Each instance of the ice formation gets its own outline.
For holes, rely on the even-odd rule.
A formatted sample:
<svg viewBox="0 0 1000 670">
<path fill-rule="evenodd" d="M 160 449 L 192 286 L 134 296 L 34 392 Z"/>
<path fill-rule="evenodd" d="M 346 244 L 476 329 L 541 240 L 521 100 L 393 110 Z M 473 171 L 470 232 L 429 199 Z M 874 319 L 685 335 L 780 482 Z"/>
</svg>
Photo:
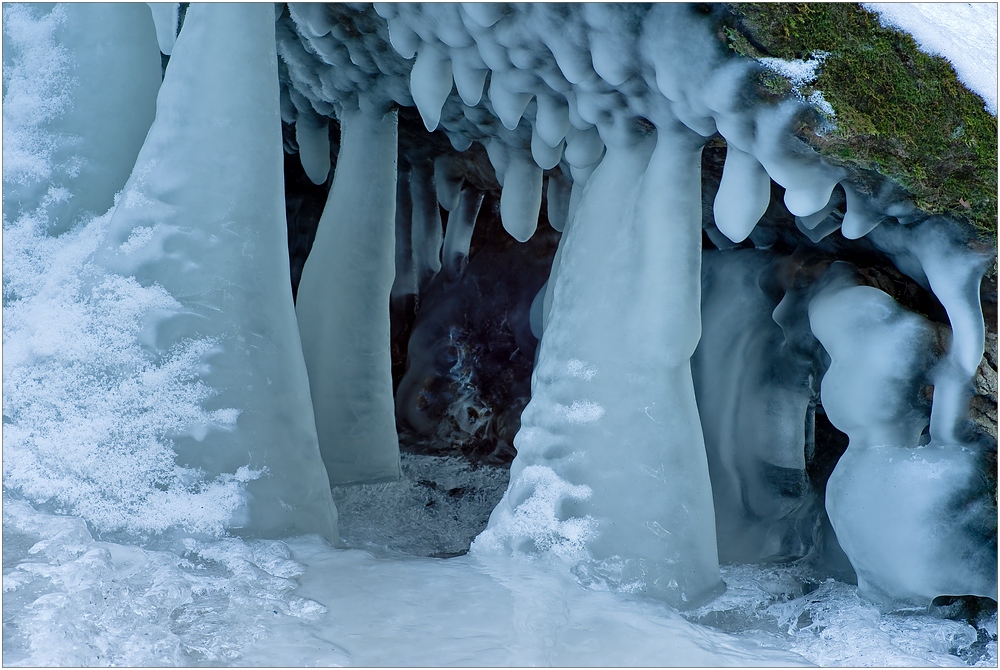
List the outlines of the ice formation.
<svg viewBox="0 0 1000 670">
<path fill-rule="evenodd" d="M 920 436 L 930 418 L 920 411 L 918 395 L 935 360 L 929 355 L 934 331 L 928 321 L 899 307 L 888 295 L 873 287 L 856 285 L 838 276 L 812 300 L 809 309 L 811 328 L 833 360 L 822 381 L 822 398 L 831 422 L 850 436 L 850 444 L 830 478 L 827 491 L 827 509 L 839 539 L 858 574 L 859 593 L 890 607 L 928 605 L 938 595 L 970 594 L 997 599 L 997 544 L 988 540 L 991 511 L 981 496 L 976 449 L 938 438 L 932 428 L 930 444 L 919 445 Z"/>
<path fill-rule="evenodd" d="M 372 481 L 399 476 L 399 453 L 394 422 L 389 352 L 389 316 L 387 308 L 394 274 L 397 122 L 395 111 L 380 117 L 345 109 L 341 114 L 342 140 L 337 172 L 299 288 L 296 307 L 321 449 L 331 483 Z"/>
<path fill-rule="evenodd" d="M 5 354 L 5 485 L 31 501 L 82 516 L 100 533 L 270 537 L 317 533 L 338 542 L 331 483 L 354 515 L 363 493 L 421 490 L 402 481 L 398 428 L 428 439 L 491 442 L 498 462 L 516 452 L 507 487 L 468 557 L 445 568 L 462 586 L 439 604 L 458 612 L 483 587 L 530 628 L 554 613 L 527 614 L 542 591 L 578 603 L 577 583 L 603 603 L 624 603 L 599 589 L 641 594 L 706 616 L 734 562 L 810 561 L 828 574 L 857 575 L 859 593 L 886 608 L 927 607 L 939 596 L 996 597 L 995 501 L 979 479 L 991 448 L 966 420 L 985 345 L 981 282 L 993 258 L 957 222 L 924 215 L 886 179 L 859 179 L 806 146 L 792 130 L 816 113 L 807 100 L 762 98 L 754 83 L 767 64 L 732 56 L 716 38 L 711 6 L 688 5 L 428 3 L 179 5 L 5 6 L 4 113 Z M 298 156 L 302 181 L 328 193 L 293 304 L 283 204 L 282 144 Z M 303 584 L 316 598 L 347 607 L 361 597 L 335 571 L 368 571 L 370 558 L 327 551 L 310 538 L 290 545 L 312 571 Z M 584 608 L 588 617 L 552 654 L 529 639 L 520 655 L 467 656 L 463 645 L 430 660 L 556 663 L 588 659 L 578 631 L 607 620 Z M 674 613 L 653 624 L 610 604 L 622 633 L 693 635 Z M 893 279 L 921 294 L 905 305 L 874 286 L 873 256 L 894 267 Z M 851 440 L 845 454 L 817 454 L 818 412 Z M 424 569 L 379 564 L 381 573 L 415 602 L 428 595 L 411 585 Z M 531 371 L 530 382 L 499 376 L 505 394 L 491 393 L 480 366 Z M 713 639 L 713 656 L 688 648 L 671 662 L 746 658 Z M 721 146 L 715 195 L 703 191 L 703 167 Z M 404 338 L 408 367 L 393 370 L 396 338 Z M 348 658 L 320 636 L 327 662 Z M 533 569 L 540 588 L 509 585 Z M 158 575 L 179 569 L 149 553 Z M 505 247 L 487 236 L 500 228 L 513 240 Z M 19 505 L 16 524 L 37 513 Z M 271 595 L 291 608 L 280 583 Z M 703 233 L 721 250 L 702 250 Z"/>
<path fill-rule="evenodd" d="M 317 532 L 336 539 L 336 515 L 318 456 L 315 425 L 290 294 L 284 225 L 278 92 L 272 82 L 278 75 L 271 8 L 263 5 L 198 5 L 189 10 L 157 98 L 157 112 L 128 181 L 111 213 L 105 245 L 93 258 L 96 264 L 146 285 L 160 285 L 177 301 L 173 307 L 147 313 L 140 341 L 152 359 L 166 356 L 191 339 L 201 339 L 208 345 L 198 377 L 209 389 L 208 408 L 228 410 L 236 418 L 224 425 L 194 424 L 172 437 L 179 464 L 201 469 L 209 477 L 248 468 L 260 475 L 246 486 L 246 499 L 230 525 L 250 535 L 274 536 L 294 532 Z M 246 152 L 255 157 L 252 165 L 242 159 Z"/>
</svg>

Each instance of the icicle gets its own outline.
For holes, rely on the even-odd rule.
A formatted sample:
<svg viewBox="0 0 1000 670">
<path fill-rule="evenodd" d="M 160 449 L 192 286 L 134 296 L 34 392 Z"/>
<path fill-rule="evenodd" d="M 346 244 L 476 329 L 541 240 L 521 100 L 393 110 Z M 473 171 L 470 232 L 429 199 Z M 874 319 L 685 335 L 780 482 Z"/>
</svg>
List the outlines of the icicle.
<svg viewBox="0 0 1000 670">
<path fill-rule="evenodd" d="M 840 228 L 842 224 L 842 219 L 838 212 L 832 212 L 825 217 L 820 223 L 816 223 L 810 228 L 805 227 L 803 218 L 799 217 L 795 217 L 796 227 L 811 241 L 815 244 L 819 242 Z"/>
<path fill-rule="evenodd" d="M 551 51 L 558 67 L 568 82 L 575 85 L 582 83 L 594 74 L 591 58 L 588 50 L 579 48 L 575 45 L 567 42 L 561 35 L 552 37 L 545 42 Z"/>
<path fill-rule="evenodd" d="M 452 73 L 457 91 L 462 100 L 467 106 L 474 107 L 481 101 L 487 75 L 489 74 L 489 70 L 485 68 L 476 68 L 471 65 L 468 58 L 463 58 L 452 59 Z"/>
<path fill-rule="evenodd" d="M 551 147 L 542 140 L 537 132 L 533 131 L 531 138 L 531 153 L 535 162 L 541 169 L 546 170 L 551 169 L 558 165 L 562 157 L 563 151 L 562 143 L 558 143 L 556 147 Z"/>
<path fill-rule="evenodd" d="M 701 237 L 700 140 L 661 129 L 656 143 L 650 137 L 631 146 L 612 146 L 594 174 L 577 215 L 560 242 L 562 254 L 555 281 L 550 321 L 545 326 L 529 404 L 524 411 L 507 493 L 474 548 L 523 551 L 545 550 L 538 542 L 552 532 L 549 526 L 536 529 L 516 519 L 519 505 L 556 495 L 560 521 L 574 521 L 579 531 L 562 553 L 579 561 L 574 571 L 585 579 L 656 596 L 678 606 L 693 607 L 724 587 L 719 577 L 711 487 L 689 362 L 700 335 L 700 283 Z M 541 472 L 558 485 L 554 490 L 539 482 Z"/>
<path fill-rule="evenodd" d="M 485 142 L 485 146 L 490 162 L 494 169 L 498 183 L 503 187 L 505 174 L 510 160 L 509 151 L 505 143 L 499 139 L 495 138 L 490 138 Z"/>
<path fill-rule="evenodd" d="M 479 2 L 465 2 L 461 4 L 462 10 L 482 28 L 489 28 L 502 18 L 506 11 L 503 3 Z"/>
<path fill-rule="evenodd" d="M 503 226 L 508 233 L 518 241 L 523 243 L 531 238 L 536 228 L 541 204 L 543 173 L 541 169 L 525 156 L 519 153 L 513 153 L 505 175 L 505 180 L 500 199 L 500 213 Z"/>
<path fill-rule="evenodd" d="M 428 131 L 433 132 L 439 124 L 442 109 L 452 89 L 452 65 L 448 57 L 432 44 L 425 43 L 420 48 L 415 62 L 410 74 L 410 92 Z"/>
<path fill-rule="evenodd" d="M 553 173 L 549 175 L 546 194 L 547 204 L 547 216 L 550 226 L 559 232 L 563 231 L 567 223 L 572 186 L 572 181 L 559 173 Z"/>
<path fill-rule="evenodd" d="M 168 56 L 170 55 L 178 32 L 180 3 L 160 2 L 152 2 L 147 4 L 151 10 L 155 26 L 156 36 L 160 52 Z"/>
<path fill-rule="evenodd" d="M 584 168 L 594 165 L 600 160 L 604 150 L 604 144 L 595 127 L 589 129 L 572 132 L 566 138 L 565 158 L 570 165 L 577 168 Z"/>
<path fill-rule="evenodd" d="M 865 236 L 881 222 L 885 217 L 872 206 L 868 199 L 861 195 L 851 186 L 844 183 L 843 187 L 846 193 L 847 208 L 842 222 L 841 231 L 846 239 L 858 239 Z"/>
<path fill-rule="evenodd" d="M 801 103 L 792 99 L 775 107 L 762 107 L 756 113 L 756 137 L 751 151 L 765 168 L 771 178 L 785 189 L 784 204 L 794 216 L 807 217 L 820 211 L 828 204 L 833 191 L 839 182 L 847 176 L 844 169 L 827 164 L 818 154 L 795 143 L 789 130 Z M 735 138 L 736 142 L 742 146 L 748 138 Z"/>
<path fill-rule="evenodd" d="M 299 159 L 307 176 L 315 185 L 324 184 L 328 177 L 331 166 L 329 131 L 329 123 L 326 118 L 322 118 L 314 114 L 299 114 L 295 125 L 296 139 L 299 149 Z"/>
<path fill-rule="evenodd" d="M 405 59 L 412 59 L 416 54 L 422 43 L 419 37 L 406 23 L 402 18 L 396 17 L 388 20 L 388 27 L 390 42 L 397 53 Z"/>
<path fill-rule="evenodd" d="M 594 70 L 604 81 L 614 87 L 620 86 L 633 74 L 638 55 L 633 48 L 639 37 L 636 32 L 642 24 L 642 15 L 646 9 L 641 5 L 618 5 L 599 3 L 585 3 L 581 5 L 581 15 L 591 28 L 589 32 L 589 48 Z"/>
<path fill-rule="evenodd" d="M 394 310 L 401 311 L 406 303 L 408 296 L 415 296 L 417 292 L 417 284 L 414 253 L 412 239 L 412 201 L 410 193 L 410 169 L 401 163 L 398 171 L 396 189 L 395 232 L 395 274 L 390 294 L 390 299 Z"/>
<path fill-rule="evenodd" d="M 497 71 L 493 71 L 491 78 L 489 92 L 490 101 L 499 120 L 509 130 L 513 130 L 517 127 L 524 112 L 532 97 L 531 93 L 515 93 L 506 88 L 503 75 Z"/>
<path fill-rule="evenodd" d="M 473 140 L 462 133 L 454 132 L 448 132 L 447 136 L 453 148 L 460 153 L 466 151 L 472 146 Z"/>
<path fill-rule="evenodd" d="M 831 196 L 830 200 L 824 208 L 814 214 L 804 217 L 795 217 L 797 225 L 800 230 L 811 230 L 816 229 L 819 224 L 823 223 L 837 207 L 845 203 L 845 195 L 842 187 L 839 189 L 835 189 Z"/>
<path fill-rule="evenodd" d="M 358 109 L 344 109 L 340 117 L 342 136 L 334 180 L 299 287 L 296 307 L 322 451 L 332 484 L 396 479 L 400 474 L 398 440 L 396 436 L 389 346 L 390 332 L 388 305 L 394 275 L 397 138 L 397 116 L 395 110 L 382 118 L 370 118 Z"/>
<path fill-rule="evenodd" d="M 755 157 L 728 144 L 722 179 L 714 203 L 715 222 L 721 232 L 735 242 L 742 242 L 748 236 L 767 209 L 770 201 L 770 178 Z"/>
<path fill-rule="evenodd" d="M 443 248 L 443 267 L 446 277 L 452 281 L 458 278 L 461 274 L 468 262 L 469 250 L 477 218 L 484 196 L 483 192 L 470 186 L 462 189 L 457 206 L 449 217 Z"/>
<path fill-rule="evenodd" d="M 995 249 L 977 249 L 968 238 L 969 233 L 962 226 L 942 217 L 931 217 L 918 224 L 907 226 L 885 222 L 865 237 L 891 256 L 899 269 L 932 291 L 945 309 L 952 329 L 952 339 L 946 354 L 932 374 L 934 386 L 930 425 L 931 444 L 960 444 L 974 377 L 982 359 L 985 342 L 985 326 L 980 295 L 981 279 L 995 257 Z"/>
<path fill-rule="evenodd" d="M 458 197 L 462 189 L 462 185 L 465 180 L 462 174 L 462 169 L 451 156 L 443 154 L 434 159 L 434 187 L 438 198 L 438 202 L 444 210 L 450 212 L 458 205 Z"/>
<path fill-rule="evenodd" d="M 452 157 L 443 154 L 434 159 L 434 180 L 436 193 L 440 206 L 450 213 L 457 206 L 464 178 L 463 179 L 461 168 Z"/>
<path fill-rule="evenodd" d="M 415 260 L 415 268 L 419 292 L 423 294 L 429 283 L 441 268 L 441 250 L 443 238 L 442 222 L 435 190 L 432 165 L 429 160 L 412 164 L 410 183 L 413 214 L 412 227 L 412 242 Z"/>
<path fill-rule="evenodd" d="M 250 536 L 282 537 L 315 532 L 337 542 L 336 515 L 317 442 L 316 429 L 290 288 L 283 186 L 283 163 L 273 5 L 267 4 L 194 4 L 190 6 L 157 100 L 157 114 L 108 227 L 108 246 L 95 261 L 144 285 L 160 285 L 182 305 L 177 313 L 151 321 L 149 344 L 156 356 L 167 356 L 179 343 L 205 337 L 215 340 L 200 380 L 213 391 L 212 407 L 236 410 L 235 426 L 193 426 L 190 434 L 172 436 L 180 465 L 202 468 L 207 480 L 243 468 L 265 472 L 246 484 L 245 510 L 234 522 L 234 530 Z"/>
<path fill-rule="evenodd" d="M 537 108 L 535 120 L 533 127 L 540 138 L 550 147 L 558 146 L 571 130 L 568 105 L 560 98 L 555 95 L 536 94 Z"/>
</svg>

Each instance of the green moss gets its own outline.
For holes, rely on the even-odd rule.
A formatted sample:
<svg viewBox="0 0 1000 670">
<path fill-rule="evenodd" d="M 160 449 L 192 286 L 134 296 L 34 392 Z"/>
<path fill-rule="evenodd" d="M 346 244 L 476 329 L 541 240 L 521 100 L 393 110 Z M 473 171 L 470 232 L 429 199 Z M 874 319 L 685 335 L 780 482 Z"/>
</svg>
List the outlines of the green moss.
<svg viewBox="0 0 1000 670">
<path fill-rule="evenodd" d="M 946 214 L 974 225 L 982 236 L 997 239 L 997 119 L 985 111 L 981 99 L 961 85 L 947 60 L 920 52 L 910 35 L 880 27 L 877 18 L 854 3 L 749 3 L 729 5 L 732 21 L 723 31 L 729 45 L 739 55 L 805 59 L 818 50 L 829 53 L 814 84 L 836 111 L 836 130 L 825 134 L 805 133 L 805 138 L 815 149 L 837 162 L 864 170 L 875 170 L 899 183 L 913 195 L 915 203 L 929 213 Z"/>
</svg>

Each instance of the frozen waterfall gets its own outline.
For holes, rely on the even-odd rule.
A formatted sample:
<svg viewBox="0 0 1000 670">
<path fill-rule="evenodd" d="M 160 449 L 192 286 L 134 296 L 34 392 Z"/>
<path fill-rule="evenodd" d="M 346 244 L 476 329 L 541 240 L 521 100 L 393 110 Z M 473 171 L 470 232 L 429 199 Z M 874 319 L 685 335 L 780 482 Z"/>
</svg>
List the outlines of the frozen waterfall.
<svg viewBox="0 0 1000 670">
<path fill-rule="evenodd" d="M 836 154 L 835 117 L 820 117 L 819 97 L 767 86 L 776 73 L 733 50 L 734 10 L 723 5 L 563 3 L 12 4 L 4 5 L 4 663 L 29 665 L 450 664 L 990 664 L 996 661 L 996 256 L 985 235 L 960 218 L 931 213 L 898 182 Z"/>
</svg>

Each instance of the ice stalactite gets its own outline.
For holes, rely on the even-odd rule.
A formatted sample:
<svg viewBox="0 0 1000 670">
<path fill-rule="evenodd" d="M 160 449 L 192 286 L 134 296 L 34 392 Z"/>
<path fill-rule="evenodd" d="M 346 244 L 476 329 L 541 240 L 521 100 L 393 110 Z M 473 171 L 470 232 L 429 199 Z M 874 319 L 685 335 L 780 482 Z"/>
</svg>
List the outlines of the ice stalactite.
<svg viewBox="0 0 1000 670">
<path fill-rule="evenodd" d="M 408 165 L 400 162 L 397 174 L 395 220 L 395 273 L 390 293 L 391 306 L 394 312 L 401 312 L 405 310 L 407 301 L 416 296 L 418 291 L 417 278 L 412 236 L 412 201 L 410 193 L 410 180 L 411 172 Z"/>
<path fill-rule="evenodd" d="M 471 186 L 466 186 L 459 195 L 456 207 L 452 211 L 449 217 L 443 248 L 443 266 L 446 277 L 450 280 L 456 280 L 468 263 L 470 246 L 477 219 L 484 197 L 483 192 Z"/>
<path fill-rule="evenodd" d="M 303 168 L 310 181 L 318 185 L 326 183 L 331 167 L 331 149 L 329 137 L 329 120 L 312 113 L 299 113 L 296 118 L 295 129 L 295 137 L 299 152 L 299 157 Z"/>
<path fill-rule="evenodd" d="M 831 422 L 850 436 L 850 445 L 829 479 L 826 499 L 828 511 L 839 540 L 858 574 L 859 592 L 887 608 L 927 606 L 938 595 L 975 595 L 997 599 L 996 512 L 980 480 L 977 450 L 933 438 L 929 444 L 919 445 L 920 433 L 930 420 L 918 396 L 935 362 L 931 344 L 935 334 L 929 321 L 900 307 L 892 298 L 874 287 L 854 285 L 848 278 L 834 276 L 809 305 L 811 328 L 833 360 L 822 382 L 822 399 Z"/>
<path fill-rule="evenodd" d="M 171 55 L 179 28 L 180 20 L 180 3 L 162 2 L 152 2 L 147 4 L 152 12 L 159 49 L 161 53 L 167 56 Z"/>
<path fill-rule="evenodd" d="M 680 606 L 695 604 L 722 588 L 718 570 L 711 488 L 689 364 L 700 334 L 700 153 L 702 138 L 666 125 L 651 134 L 644 133 L 634 120 L 617 118 L 606 155 L 589 182 L 574 220 L 560 243 L 562 256 L 555 282 L 551 310 L 533 379 L 532 396 L 515 443 L 519 454 L 511 468 L 511 485 L 478 544 L 500 543 L 519 551 L 542 549 L 547 540 L 519 528 L 519 517 L 529 514 L 540 498 L 555 496 L 555 515 L 563 524 L 576 520 L 577 574 L 585 579 L 610 582 L 614 587 L 654 595 Z M 558 490 L 543 491 L 551 480 L 559 482 Z"/>
<path fill-rule="evenodd" d="M 414 258 L 416 278 L 419 292 L 424 293 L 430 281 L 441 271 L 441 256 L 443 240 L 443 227 L 434 180 L 433 164 L 428 160 L 414 162 L 411 167 L 410 178 L 410 195 L 412 207 L 411 241 Z"/>
<path fill-rule="evenodd" d="M 985 326 L 980 295 L 980 285 L 991 260 L 995 259 L 992 249 L 975 249 L 967 232 L 960 230 L 955 223 L 940 217 L 932 217 L 912 226 L 884 225 L 873 231 L 872 242 L 891 256 L 902 271 L 933 292 L 946 310 L 952 330 L 952 339 L 947 353 L 933 373 L 934 399 L 930 421 L 930 435 L 935 442 L 946 444 L 962 443 L 973 379 L 983 355 L 985 340 Z"/>
<path fill-rule="evenodd" d="M 48 9 L 44 31 L 5 31 L 3 116 L 6 129 L 3 140 L 4 214 L 9 220 L 40 207 L 46 212 L 52 235 L 65 232 L 84 215 L 104 214 L 112 205 L 114 196 L 125 184 L 154 117 L 157 93 L 161 80 L 160 58 L 149 7 L 138 4 L 64 3 Z M 25 4 L 5 6 L 5 20 L 15 24 L 43 7 Z M 17 82 L 28 81 L 40 87 L 28 89 Z M 21 79 L 20 73 L 35 73 L 31 79 Z M 42 160 L 36 152 L 41 149 L 46 159 Z"/>
<path fill-rule="evenodd" d="M 191 6 L 156 102 L 156 117 L 109 223 L 108 246 L 95 260 L 112 271 L 135 278 L 143 286 L 159 284 L 181 305 L 175 311 L 149 315 L 144 343 L 153 357 L 163 357 L 189 339 L 207 339 L 212 344 L 199 379 L 215 393 L 205 406 L 237 413 L 236 425 L 194 425 L 173 440 L 180 465 L 199 468 L 209 477 L 249 468 L 258 475 L 246 483 L 246 498 L 230 527 L 252 537 L 314 532 L 336 540 L 336 514 L 320 458 L 306 374 L 292 303 L 282 187 L 282 151 L 273 10 L 269 5 L 205 5 Z"/>
<path fill-rule="evenodd" d="M 376 118 L 358 109 L 344 108 L 340 116 L 342 136 L 334 180 L 310 255 L 304 267 L 296 307 L 322 454 L 332 484 L 396 479 L 400 475 L 399 450 L 394 420 L 390 350 L 389 300 L 395 271 L 396 184 L 397 174 L 397 114 L 394 110 Z"/>
</svg>

